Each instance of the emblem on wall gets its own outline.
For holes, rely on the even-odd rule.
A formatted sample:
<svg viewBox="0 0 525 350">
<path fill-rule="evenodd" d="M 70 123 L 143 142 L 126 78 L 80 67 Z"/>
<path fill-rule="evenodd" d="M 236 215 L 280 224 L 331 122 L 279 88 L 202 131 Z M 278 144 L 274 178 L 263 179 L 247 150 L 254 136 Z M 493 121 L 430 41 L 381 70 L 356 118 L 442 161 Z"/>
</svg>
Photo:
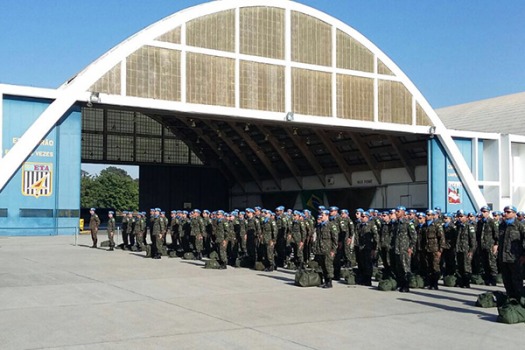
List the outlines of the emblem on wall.
<svg viewBox="0 0 525 350">
<path fill-rule="evenodd" d="M 43 196 L 51 196 L 52 192 L 52 173 L 53 163 L 37 163 L 27 162 L 23 164 L 22 181 L 22 194 L 26 196 L 33 196 L 36 198 Z"/>
</svg>

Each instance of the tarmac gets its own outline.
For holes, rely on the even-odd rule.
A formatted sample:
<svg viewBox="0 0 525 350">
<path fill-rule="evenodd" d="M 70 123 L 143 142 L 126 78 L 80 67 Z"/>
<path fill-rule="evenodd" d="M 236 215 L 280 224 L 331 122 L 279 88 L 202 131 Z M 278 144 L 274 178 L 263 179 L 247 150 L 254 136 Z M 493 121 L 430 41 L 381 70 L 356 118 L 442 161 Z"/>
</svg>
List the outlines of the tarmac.
<svg viewBox="0 0 525 350">
<path fill-rule="evenodd" d="M 414 289 L 407 293 L 377 291 L 377 281 L 373 287 L 351 286 L 336 282 L 332 289 L 298 287 L 294 285 L 294 272 L 280 269 L 274 272 L 261 272 L 248 269 L 206 270 L 202 261 L 190 261 L 164 257 L 160 260 L 145 258 L 145 253 L 117 250 L 110 253 L 106 248 L 90 249 L 90 236 L 79 236 L 76 246 L 74 236 L 50 236 L 46 237 L 0 237 L 0 349 L 9 349 L 293 349 L 341 349 L 347 347 L 355 349 L 491 349 L 498 348 L 517 349 L 523 346 L 525 324 L 509 325 L 497 323 L 497 308 L 484 309 L 473 306 L 477 295 L 488 290 L 504 290 L 500 287 L 474 286 L 470 289 L 451 288 L 440 285 L 440 290 Z M 100 234 L 99 243 L 106 238 Z"/>
</svg>

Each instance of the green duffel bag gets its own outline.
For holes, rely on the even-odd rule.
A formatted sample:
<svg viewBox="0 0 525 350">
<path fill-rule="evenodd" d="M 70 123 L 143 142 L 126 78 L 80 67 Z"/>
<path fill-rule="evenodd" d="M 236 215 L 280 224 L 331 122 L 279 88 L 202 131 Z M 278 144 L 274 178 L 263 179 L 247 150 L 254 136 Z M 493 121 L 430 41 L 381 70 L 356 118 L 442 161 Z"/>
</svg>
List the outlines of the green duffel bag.
<svg viewBox="0 0 525 350">
<path fill-rule="evenodd" d="M 351 273 L 346 275 L 344 278 L 346 284 L 349 285 L 356 285 L 356 280 L 355 275 L 352 271 Z"/>
<path fill-rule="evenodd" d="M 100 247 L 109 247 L 110 243 L 109 240 L 105 240 L 107 241 L 102 241 L 100 245 Z"/>
<path fill-rule="evenodd" d="M 194 256 L 193 252 L 186 252 L 185 254 L 184 252 L 183 259 L 186 260 L 195 260 L 195 254 Z"/>
<path fill-rule="evenodd" d="M 349 268 L 341 268 L 340 273 L 341 280 L 342 279 L 346 279 L 347 276 L 354 275 L 353 269 Z"/>
<path fill-rule="evenodd" d="M 297 286 L 304 287 L 310 287 L 319 286 L 321 283 L 321 278 L 319 274 L 319 273 L 314 270 L 308 269 L 300 269 L 302 270 L 298 270 L 295 274 L 295 283 Z"/>
<path fill-rule="evenodd" d="M 496 277 L 496 283 L 499 284 L 503 284 L 503 279 L 501 274 L 497 274 Z"/>
<path fill-rule="evenodd" d="M 161 251 L 162 252 L 160 252 L 162 256 L 168 256 L 168 251 L 167 246 L 162 246 Z"/>
<path fill-rule="evenodd" d="M 178 257 L 177 254 L 177 252 L 172 250 L 173 251 L 169 251 L 168 254 L 168 255 L 170 258 L 174 258 Z"/>
<path fill-rule="evenodd" d="M 205 262 L 204 268 L 207 269 L 219 269 L 220 267 L 220 263 L 215 259 L 211 259 L 206 261 Z"/>
<path fill-rule="evenodd" d="M 476 306 L 484 308 L 489 308 L 496 307 L 497 303 L 495 295 L 491 292 L 486 292 L 479 295 L 475 304 Z"/>
<path fill-rule="evenodd" d="M 485 285 L 485 283 L 481 275 L 473 274 L 470 279 L 470 283 L 476 285 Z"/>
<path fill-rule="evenodd" d="M 383 272 L 379 270 L 378 270 L 373 273 L 373 275 L 375 280 L 379 282 L 380 281 L 382 281 L 384 279 Z"/>
<path fill-rule="evenodd" d="M 451 287 L 455 287 L 457 282 L 457 277 L 454 275 L 445 275 L 443 279 L 444 286 Z"/>
<path fill-rule="evenodd" d="M 389 278 L 390 279 L 381 280 L 378 285 L 378 289 L 382 291 L 395 291 L 397 288 L 397 284 L 396 280 Z"/>
<path fill-rule="evenodd" d="M 409 288 L 424 288 L 425 284 L 424 279 L 419 275 L 412 275 L 409 280 Z"/>
<path fill-rule="evenodd" d="M 262 261 L 257 261 L 256 263 L 255 261 L 254 269 L 258 271 L 264 271 L 266 267 Z"/>
<path fill-rule="evenodd" d="M 525 309 L 519 301 L 515 299 L 508 299 L 507 303 L 500 307 L 498 307 L 498 319 L 497 317 L 498 322 L 509 324 L 513 324 L 525 322 Z"/>
<path fill-rule="evenodd" d="M 209 258 L 212 259 L 217 260 L 219 259 L 219 255 L 217 251 L 213 251 L 209 254 Z"/>
<path fill-rule="evenodd" d="M 320 267 L 317 261 L 313 260 L 312 260 L 308 262 L 307 267 L 310 269 L 319 269 Z"/>
<path fill-rule="evenodd" d="M 152 250 L 151 245 L 146 245 L 146 250 L 145 248 L 146 253 L 146 257 L 151 257 L 152 255 Z"/>
</svg>

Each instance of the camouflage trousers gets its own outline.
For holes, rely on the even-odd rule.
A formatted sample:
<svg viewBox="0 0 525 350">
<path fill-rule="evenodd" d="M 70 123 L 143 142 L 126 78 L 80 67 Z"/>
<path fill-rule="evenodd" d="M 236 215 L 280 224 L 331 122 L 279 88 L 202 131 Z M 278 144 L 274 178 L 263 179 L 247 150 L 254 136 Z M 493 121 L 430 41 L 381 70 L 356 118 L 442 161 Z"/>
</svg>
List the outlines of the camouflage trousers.
<svg viewBox="0 0 525 350">
<path fill-rule="evenodd" d="M 406 253 L 396 254 L 395 255 L 394 269 L 398 282 L 401 282 L 406 283 L 408 280 L 409 276 L 411 272 L 411 258 L 408 253 L 407 251 Z"/>
<path fill-rule="evenodd" d="M 395 261 L 395 257 L 392 250 L 387 247 L 383 247 L 379 249 L 379 255 L 382 261 L 383 265 L 383 274 L 384 278 L 389 276 L 394 277 L 394 275 L 393 266 Z"/>
<path fill-rule="evenodd" d="M 274 244 L 271 242 L 267 243 L 263 243 L 259 244 L 258 260 L 262 261 L 266 260 L 270 266 L 275 266 L 275 253 Z"/>
<path fill-rule="evenodd" d="M 216 242 L 217 246 L 218 244 L 219 256 L 219 260 L 221 264 L 226 265 L 228 261 L 227 250 L 227 241 L 225 240 L 221 241 Z"/>
<path fill-rule="evenodd" d="M 114 248 L 115 247 L 114 236 L 114 231 L 111 231 L 113 232 L 108 231 L 108 235 L 109 245 L 110 248 Z"/>
<path fill-rule="evenodd" d="M 329 254 L 321 254 L 316 256 L 315 260 L 319 263 L 319 264 L 323 272 L 324 279 L 333 279 L 334 277 L 334 258 Z"/>
<path fill-rule="evenodd" d="M 494 277 L 498 274 L 497 259 L 497 255 L 493 254 L 492 250 L 488 249 L 482 249 L 480 252 L 481 261 L 484 271 L 484 273 L 487 278 L 490 277 Z"/>
<path fill-rule="evenodd" d="M 204 246 L 204 242 L 202 234 L 196 234 L 198 235 L 193 235 L 189 238 L 191 239 L 191 244 L 196 252 L 200 254 L 203 250 Z"/>
<path fill-rule="evenodd" d="M 456 255 L 457 266 L 457 270 L 460 276 L 465 277 L 473 272 L 472 271 L 472 258 L 468 256 L 468 252 L 457 252 Z"/>
<path fill-rule="evenodd" d="M 504 286 L 506 291 L 509 298 L 513 298 L 518 300 L 522 297 L 525 296 L 523 284 L 523 266 L 517 261 L 512 263 L 501 262 L 501 270 L 503 281 Z"/>
<path fill-rule="evenodd" d="M 140 247 L 141 250 L 145 250 L 145 245 L 143 232 L 139 232 L 135 234 L 137 246 Z"/>
<path fill-rule="evenodd" d="M 440 256 L 438 252 L 429 252 L 423 251 L 421 255 L 421 274 L 424 275 L 430 275 L 438 273 L 440 273 Z"/>
<path fill-rule="evenodd" d="M 94 246 L 98 245 L 97 244 L 97 240 L 98 228 L 92 228 L 91 231 L 91 236 L 93 243 Z"/>
</svg>

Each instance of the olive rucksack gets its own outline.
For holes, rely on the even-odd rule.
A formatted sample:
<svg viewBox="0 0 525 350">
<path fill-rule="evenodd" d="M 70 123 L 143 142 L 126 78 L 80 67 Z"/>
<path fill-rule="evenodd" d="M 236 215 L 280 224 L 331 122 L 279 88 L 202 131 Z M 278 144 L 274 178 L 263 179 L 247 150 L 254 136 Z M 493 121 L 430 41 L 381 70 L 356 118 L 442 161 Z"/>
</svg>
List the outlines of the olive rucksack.
<svg viewBox="0 0 525 350">
<path fill-rule="evenodd" d="M 451 287 L 455 287 L 457 282 L 457 277 L 454 275 L 447 275 L 443 277 L 444 286 Z"/>
<path fill-rule="evenodd" d="M 378 270 L 374 272 L 373 275 L 376 281 L 380 281 L 384 279 L 384 277 L 385 277 L 387 276 L 383 276 L 383 272 L 379 270 Z"/>
<path fill-rule="evenodd" d="M 100 245 L 100 247 L 109 247 L 110 245 L 110 241 L 108 240 L 104 241 L 102 241 Z"/>
<path fill-rule="evenodd" d="M 169 251 L 168 255 L 169 255 L 170 258 L 176 258 L 177 256 L 177 252 L 175 251 Z"/>
<path fill-rule="evenodd" d="M 209 255 L 209 258 L 212 259 L 218 260 L 219 259 L 219 255 L 216 251 L 212 251 Z"/>
<path fill-rule="evenodd" d="M 168 251 L 167 246 L 162 246 L 161 250 L 160 252 L 162 256 L 168 256 Z"/>
<path fill-rule="evenodd" d="M 259 261 L 257 261 L 256 263 L 255 261 L 254 269 L 258 271 L 264 271 L 266 267 L 265 266 L 263 262 Z"/>
<path fill-rule="evenodd" d="M 356 285 L 356 280 L 355 275 L 352 270 L 351 272 L 344 277 L 345 283 L 348 285 Z"/>
<path fill-rule="evenodd" d="M 508 297 L 504 292 L 498 291 L 488 292 L 479 294 L 475 305 L 479 307 L 485 308 L 498 307 L 502 307 L 507 301 Z"/>
<path fill-rule="evenodd" d="M 319 273 L 314 270 L 310 269 L 299 269 L 295 274 L 295 283 L 297 286 L 304 287 L 308 287 L 319 286 L 321 283 L 321 278 L 319 274 Z"/>
<path fill-rule="evenodd" d="M 205 262 L 204 268 L 207 269 L 219 269 L 220 267 L 220 263 L 215 259 L 211 259 L 206 261 Z"/>
<path fill-rule="evenodd" d="M 346 279 L 346 277 L 350 275 L 354 275 L 353 269 L 349 268 L 341 268 L 340 272 L 340 276 L 342 279 Z"/>
<path fill-rule="evenodd" d="M 186 260 L 195 260 L 195 256 L 194 256 L 193 252 L 187 252 L 183 255 L 183 259 Z"/>
<path fill-rule="evenodd" d="M 521 298 L 521 303 L 515 299 L 508 299 L 506 303 L 502 306 L 498 308 L 498 319 L 497 317 L 498 322 L 509 324 L 513 324 L 518 323 L 525 322 L 525 308 L 521 305 L 525 303 L 524 298 Z"/>
<path fill-rule="evenodd" d="M 381 280 L 378 285 L 378 289 L 382 291 L 395 291 L 397 288 L 397 281 L 391 278 L 387 278 L 389 279 Z"/>
<path fill-rule="evenodd" d="M 409 280 L 409 288 L 424 288 L 425 284 L 424 279 L 419 275 L 412 275 Z"/>
<path fill-rule="evenodd" d="M 476 285 L 484 285 L 485 283 L 481 275 L 474 274 L 472 275 L 471 276 L 470 283 Z"/>
<path fill-rule="evenodd" d="M 311 269 L 318 269 L 319 267 L 319 265 L 317 261 L 313 260 L 312 260 L 308 262 L 307 267 Z"/>
</svg>

